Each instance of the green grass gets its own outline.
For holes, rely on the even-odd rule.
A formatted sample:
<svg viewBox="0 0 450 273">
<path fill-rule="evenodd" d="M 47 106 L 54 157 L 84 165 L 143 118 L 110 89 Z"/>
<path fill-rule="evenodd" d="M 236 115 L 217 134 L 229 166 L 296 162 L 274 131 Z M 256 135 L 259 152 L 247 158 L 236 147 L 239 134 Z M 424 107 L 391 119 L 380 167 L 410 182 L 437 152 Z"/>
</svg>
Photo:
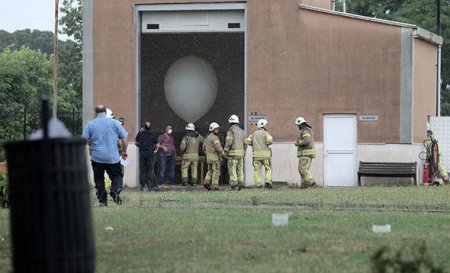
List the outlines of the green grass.
<svg viewBox="0 0 450 273">
<path fill-rule="evenodd" d="M 246 190 L 242 192 L 163 192 L 159 193 L 137 192 L 123 192 L 124 206 L 99 207 L 93 199 L 93 215 L 96 246 L 97 272 L 371 272 L 371 257 L 376 250 L 383 246 L 395 247 L 407 241 L 425 240 L 434 262 L 442 268 L 450 268 L 450 199 L 449 187 L 370 188 L 340 188 L 305 190 L 296 190 L 284 188 L 271 191 L 263 190 Z M 8 211 L 0 208 L 0 234 L 4 239 L 0 244 L 0 272 L 11 272 Z M 271 223 L 271 213 L 290 213 L 289 225 L 284 227 L 273 227 Z M 372 224 L 390 224 L 393 232 L 385 234 L 376 234 L 371 231 Z M 114 227 L 112 232 L 105 227 Z"/>
</svg>

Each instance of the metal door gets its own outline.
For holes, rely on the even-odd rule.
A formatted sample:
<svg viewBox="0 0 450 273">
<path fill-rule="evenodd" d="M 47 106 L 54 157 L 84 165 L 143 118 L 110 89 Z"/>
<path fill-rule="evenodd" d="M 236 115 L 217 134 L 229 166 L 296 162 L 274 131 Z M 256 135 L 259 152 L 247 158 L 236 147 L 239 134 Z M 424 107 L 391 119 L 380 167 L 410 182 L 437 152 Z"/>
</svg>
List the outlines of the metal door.
<svg viewBox="0 0 450 273">
<path fill-rule="evenodd" d="M 324 115 L 324 182 L 325 186 L 356 186 L 356 144 L 357 140 L 356 121 L 356 115 Z"/>
</svg>

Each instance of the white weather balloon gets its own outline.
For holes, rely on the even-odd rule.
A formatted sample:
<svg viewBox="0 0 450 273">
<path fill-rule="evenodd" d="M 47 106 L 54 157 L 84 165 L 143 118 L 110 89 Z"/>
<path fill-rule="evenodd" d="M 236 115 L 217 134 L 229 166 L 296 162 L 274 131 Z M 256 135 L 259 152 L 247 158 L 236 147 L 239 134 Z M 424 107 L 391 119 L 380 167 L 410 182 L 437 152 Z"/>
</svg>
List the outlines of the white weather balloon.
<svg viewBox="0 0 450 273">
<path fill-rule="evenodd" d="M 216 73 L 214 69 L 208 62 L 201 58 L 192 55 L 179 59 L 171 65 L 166 74 L 164 82 L 164 88 L 167 101 L 174 112 L 180 117 L 187 122 L 195 122 L 206 114 L 213 104 L 216 98 L 218 89 L 218 82 Z"/>
</svg>

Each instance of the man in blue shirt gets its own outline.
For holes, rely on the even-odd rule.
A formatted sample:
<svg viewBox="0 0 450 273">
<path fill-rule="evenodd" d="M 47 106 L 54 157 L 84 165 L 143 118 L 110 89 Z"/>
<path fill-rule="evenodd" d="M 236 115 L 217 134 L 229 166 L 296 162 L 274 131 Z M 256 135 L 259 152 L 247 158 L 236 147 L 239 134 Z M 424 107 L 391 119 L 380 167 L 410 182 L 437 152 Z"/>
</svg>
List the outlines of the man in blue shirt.
<svg viewBox="0 0 450 273">
<path fill-rule="evenodd" d="M 106 171 L 112 182 L 110 195 L 119 206 L 122 202 L 120 195 L 123 185 L 123 174 L 121 169 L 120 158 L 127 159 L 126 153 L 128 144 L 127 139 L 128 134 L 118 121 L 106 117 L 106 107 L 102 105 L 98 105 L 95 109 L 97 116 L 94 120 L 90 121 L 83 130 L 82 138 L 89 140 L 91 145 L 91 159 L 97 196 L 101 206 L 107 206 L 107 194 L 105 186 L 104 172 Z M 119 138 L 122 142 L 123 148 L 122 155 L 119 154 L 117 142 Z"/>
</svg>

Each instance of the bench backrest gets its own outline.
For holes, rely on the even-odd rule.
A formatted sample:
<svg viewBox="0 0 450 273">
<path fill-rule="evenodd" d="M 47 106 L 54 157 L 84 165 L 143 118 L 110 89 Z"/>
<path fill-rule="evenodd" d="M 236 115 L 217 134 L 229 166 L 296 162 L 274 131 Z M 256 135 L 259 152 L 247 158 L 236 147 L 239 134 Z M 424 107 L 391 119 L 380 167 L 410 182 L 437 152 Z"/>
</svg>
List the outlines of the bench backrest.
<svg viewBox="0 0 450 273">
<path fill-rule="evenodd" d="M 400 163 L 396 162 L 364 162 L 360 161 L 359 168 L 359 172 L 364 173 L 386 173 L 411 174 L 415 174 L 417 169 L 417 162 Z"/>
</svg>

